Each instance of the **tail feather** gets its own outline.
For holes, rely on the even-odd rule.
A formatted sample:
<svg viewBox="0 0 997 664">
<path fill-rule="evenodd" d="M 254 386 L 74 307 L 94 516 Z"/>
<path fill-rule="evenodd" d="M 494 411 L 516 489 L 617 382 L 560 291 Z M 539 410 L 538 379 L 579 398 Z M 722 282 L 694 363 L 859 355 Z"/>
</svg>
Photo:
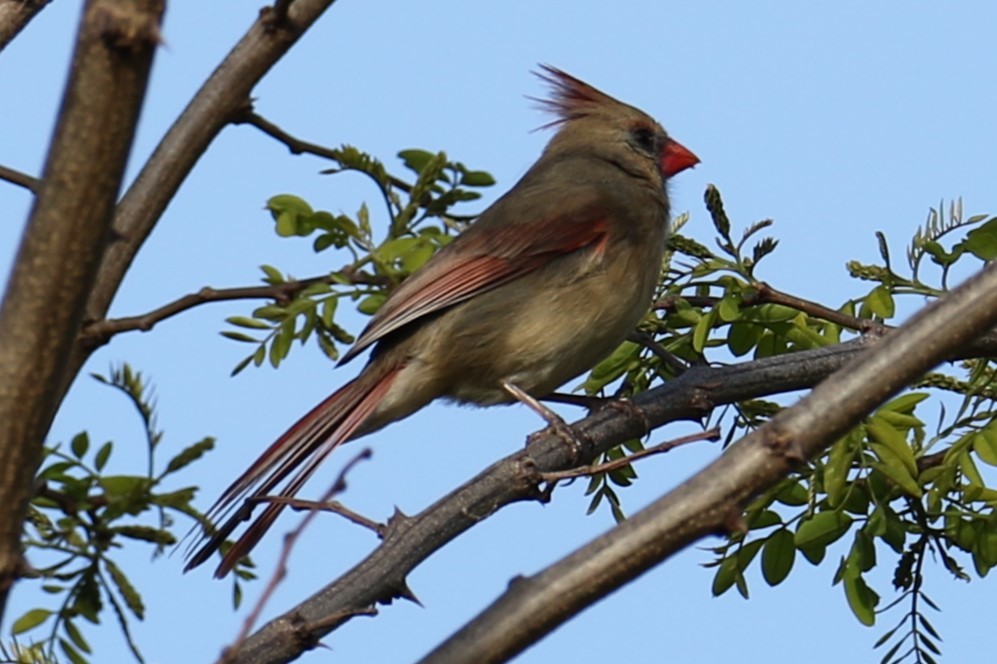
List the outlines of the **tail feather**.
<svg viewBox="0 0 997 664">
<path fill-rule="evenodd" d="M 369 419 L 390 388 L 402 366 L 395 366 L 379 372 L 369 365 L 360 376 L 338 390 L 306 414 L 275 442 L 240 476 L 229 486 L 206 514 L 207 519 L 222 522 L 213 534 L 204 537 L 196 551 L 190 555 L 184 571 L 188 571 L 207 561 L 244 521 L 248 522 L 257 503 L 269 495 L 297 469 L 297 473 L 274 495 L 291 498 L 306 482 L 331 452 L 342 443 L 350 440 Z M 271 502 L 226 553 L 215 572 L 215 577 L 222 578 L 255 546 L 272 525 L 286 505 Z"/>
</svg>

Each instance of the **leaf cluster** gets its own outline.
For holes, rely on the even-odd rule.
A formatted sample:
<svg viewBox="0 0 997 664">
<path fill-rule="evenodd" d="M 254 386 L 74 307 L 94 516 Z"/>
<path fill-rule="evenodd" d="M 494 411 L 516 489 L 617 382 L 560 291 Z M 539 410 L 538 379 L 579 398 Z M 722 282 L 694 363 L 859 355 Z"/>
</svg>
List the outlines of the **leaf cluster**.
<svg viewBox="0 0 997 664">
<path fill-rule="evenodd" d="M 304 345 L 314 335 L 322 352 L 331 360 L 338 360 L 342 346 L 351 344 L 354 338 L 337 320 L 338 303 L 344 299 L 356 302 L 356 311 L 368 316 L 378 311 L 388 292 L 450 241 L 470 218 L 453 213 L 454 206 L 479 199 L 479 189 L 495 184 L 489 173 L 467 168 L 463 163 L 451 160 L 445 155 L 412 148 L 398 153 L 403 165 L 416 176 L 412 184 L 387 172 L 382 162 L 348 145 L 333 151 L 338 165 L 325 173 L 353 171 L 365 174 L 374 182 L 386 206 L 388 235 L 378 239 L 368 206 L 364 203 L 354 216 L 317 211 L 300 197 L 284 194 L 270 198 L 267 205 L 279 237 L 311 237 L 314 251 L 321 252 L 331 248 L 347 252 L 351 258 L 343 267 L 322 278 L 310 280 L 288 298 L 275 300 L 253 310 L 249 316 L 232 316 L 226 321 L 239 329 L 223 331 L 225 337 L 257 346 L 253 352 L 234 367 L 233 375 L 250 365 L 260 366 L 268 360 L 275 369 L 288 354 L 295 340 Z M 263 265 L 264 282 L 275 286 L 294 280 L 273 266 Z"/>
<path fill-rule="evenodd" d="M 57 608 L 37 607 L 27 611 L 12 623 L 13 637 L 44 628 L 43 636 L 26 645 L 15 643 L 18 660 L 28 662 L 55 660 L 57 649 L 69 662 L 84 663 L 94 653 L 84 633 L 86 624 L 98 625 L 110 610 L 136 660 L 142 661 L 141 653 L 131 634 L 131 621 L 145 618 L 145 605 L 141 593 L 115 556 L 125 547 L 136 542 L 150 546 L 154 558 L 176 544 L 175 515 L 182 514 L 197 520 L 202 517 L 192 505 L 196 487 L 167 488 L 168 481 L 215 447 L 209 436 L 188 446 L 162 464 L 157 459 L 164 433 L 156 427 L 155 399 L 144 377 L 126 364 L 111 370 L 108 376 L 94 375 L 95 379 L 121 392 L 135 408 L 141 420 L 147 464 L 142 474 L 117 474 L 110 472 L 116 446 L 112 440 L 95 446 L 85 430 L 77 434 L 67 443 L 48 447 L 37 481 L 38 491 L 30 506 L 23 541 L 34 566 L 30 573 Z"/>
</svg>

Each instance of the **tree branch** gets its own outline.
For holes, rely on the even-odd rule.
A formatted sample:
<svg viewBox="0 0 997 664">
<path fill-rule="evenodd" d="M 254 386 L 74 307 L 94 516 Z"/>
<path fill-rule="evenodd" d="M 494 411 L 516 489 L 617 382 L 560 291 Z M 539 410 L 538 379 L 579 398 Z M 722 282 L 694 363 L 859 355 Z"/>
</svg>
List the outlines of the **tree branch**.
<svg viewBox="0 0 997 664">
<path fill-rule="evenodd" d="M 287 574 L 287 564 L 295 544 L 298 539 L 318 513 L 317 509 L 308 512 L 295 529 L 285 535 L 283 547 L 275 571 L 252 610 L 245 620 L 232 646 L 224 651 L 221 662 L 229 662 L 229 654 L 237 651 L 240 644 L 252 629 L 270 598 Z M 335 496 L 345 491 L 347 487 L 346 478 L 351 469 L 362 461 L 369 459 L 372 455 L 370 448 L 365 448 L 344 466 L 334 482 L 322 497 L 321 502 L 328 503 Z M 372 607 L 354 612 L 353 615 L 375 615 L 377 610 Z"/>
<path fill-rule="evenodd" d="M 38 179 L 14 169 L 0 165 L 0 179 L 13 183 L 27 189 L 32 192 L 37 192 L 39 185 Z"/>
<path fill-rule="evenodd" d="M 67 361 L 83 317 L 83 308 L 110 233 L 112 214 L 137 122 L 159 33 L 158 28 L 163 8 L 162 0 L 145 0 L 126 4 L 113 0 L 90 0 L 84 7 L 69 79 L 43 176 L 0 310 L 0 446 L 0 503 L 6 507 L 0 515 L 0 616 L 21 562 L 21 530 L 45 438 L 69 376 Z"/>
<path fill-rule="evenodd" d="M 182 183 L 213 140 L 244 106 L 254 86 L 335 0 L 296 0 L 292 3 L 281 2 L 273 9 L 262 12 L 258 19 L 202 86 L 161 141 L 119 203 L 114 218 L 114 242 L 108 247 L 86 307 L 85 321 L 98 321 L 104 318 L 130 264 Z M 69 362 L 69 378 L 74 377 L 95 347 L 78 343 Z"/>
<path fill-rule="evenodd" d="M 846 328 L 865 332 L 874 331 L 883 331 L 893 328 L 871 320 L 849 315 L 829 308 L 821 304 L 780 291 L 763 282 L 757 282 L 752 284 L 755 293 L 743 299 L 743 305 L 748 306 L 765 303 L 778 304 L 803 312 L 810 316 L 831 322 Z"/>
<path fill-rule="evenodd" d="M 20 32 L 51 0 L 0 0 L 0 53 Z"/>
<path fill-rule="evenodd" d="M 703 440 L 714 441 L 720 439 L 720 429 L 716 427 L 705 431 L 698 432 L 663 442 L 614 460 L 596 465 L 583 466 L 563 471 L 545 473 L 541 475 L 543 481 L 550 482 L 610 472 L 617 469 L 628 466 L 634 461 L 654 455 L 666 453 L 676 448 L 689 443 Z"/>
<path fill-rule="evenodd" d="M 84 325 L 80 335 L 80 344 L 87 348 L 95 348 L 108 342 L 115 334 L 135 330 L 148 331 L 161 321 L 205 303 L 249 299 L 269 299 L 284 304 L 294 299 L 301 291 L 316 283 L 343 283 L 344 279 L 350 283 L 360 285 L 387 285 L 387 280 L 366 273 L 347 270 L 338 271 L 332 274 L 266 285 L 217 289 L 207 286 L 194 293 L 188 294 L 144 314 L 94 322 Z"/>
<path fill-rule="evenodd" d="M 334 161 L 339 161 L 339 150 L 298 139 L 271 122 L 254 112 L 251 107 L 246 107 L 233 121 L 238 124 L 247 124 L 255 127 L 272 138 L 285 145 L 293 155 L 310 154 Z M 386 175 L 388 182 L 396 188 L 407 193 L 412 192 L 412 185 L 394 176 Z"/>
<path fill-rule="evenodd" d="M 412 517 L 398 515 L 390 522 L 382 543 L 367 557 L 330 584 L 251 635 L 230 662 L 248 663 L 285 662 L 294 659 L 324 636 L 349 620 L 351 612 L 407 595 L 406 575 L 436 551 L 507 504 L 543 498 L 538 486 L 542 473 L 566 470 L 577 464 L 577 449 L 555 435 L 533 435 L 527 448 L 500 460 L 422 512 Z M 669 422 L 700 417 L 718 405 L 810 388 L 876 342 L 874 335 L 842 344 L 722 367 L 694 366 L 673 381 L 634 396 L 630 403 L 643 415 L 624 409 L 604 408 L 572 425 L 578 441 L 588 444 L 581 457 L 588 461 L 629 439 L 644 436 L 646 422 L 655 429 Z M 991 335 L 953 354 L 950 359 L 997 355 L 997 337 Z"/>
<path fill-rule="evenodd" d="M 997 322 L 997 263 L 992 263 L 980 273 L 924 309 L 909 322 L 848 363 L 799 402 L 729 448 L 727 452 L 702 471 L 626 521 L 531 578 L 517 578 L 502 597 L 423 659 L 423 664 L 505 662 L 574 615 L 706 535 L 728 529 L 752 498 L 777 484 L 799 463 L 817 455 L 877 406 Z"/>
</svg>

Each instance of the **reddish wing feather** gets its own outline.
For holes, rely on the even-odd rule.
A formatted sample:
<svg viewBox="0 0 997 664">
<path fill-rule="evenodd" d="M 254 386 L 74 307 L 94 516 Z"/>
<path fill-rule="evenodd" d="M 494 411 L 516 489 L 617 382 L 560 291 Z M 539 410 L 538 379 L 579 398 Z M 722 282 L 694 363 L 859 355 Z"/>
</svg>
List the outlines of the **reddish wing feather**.
<svg viewBox="0 0 997 664">
<path fill-rule="evenodd" d="M 402 284 L 377 313 L 351 349 L 343 357 L 340 363 L 347 362 L 363 350 L 388 334 L 425 315 L 441 310 L 499 286 L 543 266 L 558 256 L 601 242 L 607 231 L 606 213 L 600 209 L 591 209 L 583 219 L 562 217 L 529 225 L 519 224 L 489 229 L 484 233 L 469 236 L 461 246 L 451 245 L 456 250 L 442 252 Z"/>
</svg>

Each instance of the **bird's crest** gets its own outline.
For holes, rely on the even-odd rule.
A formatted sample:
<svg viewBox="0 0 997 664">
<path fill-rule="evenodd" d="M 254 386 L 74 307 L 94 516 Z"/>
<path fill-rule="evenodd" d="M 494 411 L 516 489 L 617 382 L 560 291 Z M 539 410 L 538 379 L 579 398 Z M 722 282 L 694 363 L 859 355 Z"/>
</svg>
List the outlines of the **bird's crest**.
<svg viewBox="0 0 997 664">
<path fill-rule="evenodd" d="M 555 114 L 556 119 L 541 128 L 548 128 L 624 104 L 584 82 L 551 65 L 540 64 L 540 71 L 534 72 L 538 77 L 551 86 L 550 98 L 530 98 L 540 104 L 541 108 Z"/>
</svg>

